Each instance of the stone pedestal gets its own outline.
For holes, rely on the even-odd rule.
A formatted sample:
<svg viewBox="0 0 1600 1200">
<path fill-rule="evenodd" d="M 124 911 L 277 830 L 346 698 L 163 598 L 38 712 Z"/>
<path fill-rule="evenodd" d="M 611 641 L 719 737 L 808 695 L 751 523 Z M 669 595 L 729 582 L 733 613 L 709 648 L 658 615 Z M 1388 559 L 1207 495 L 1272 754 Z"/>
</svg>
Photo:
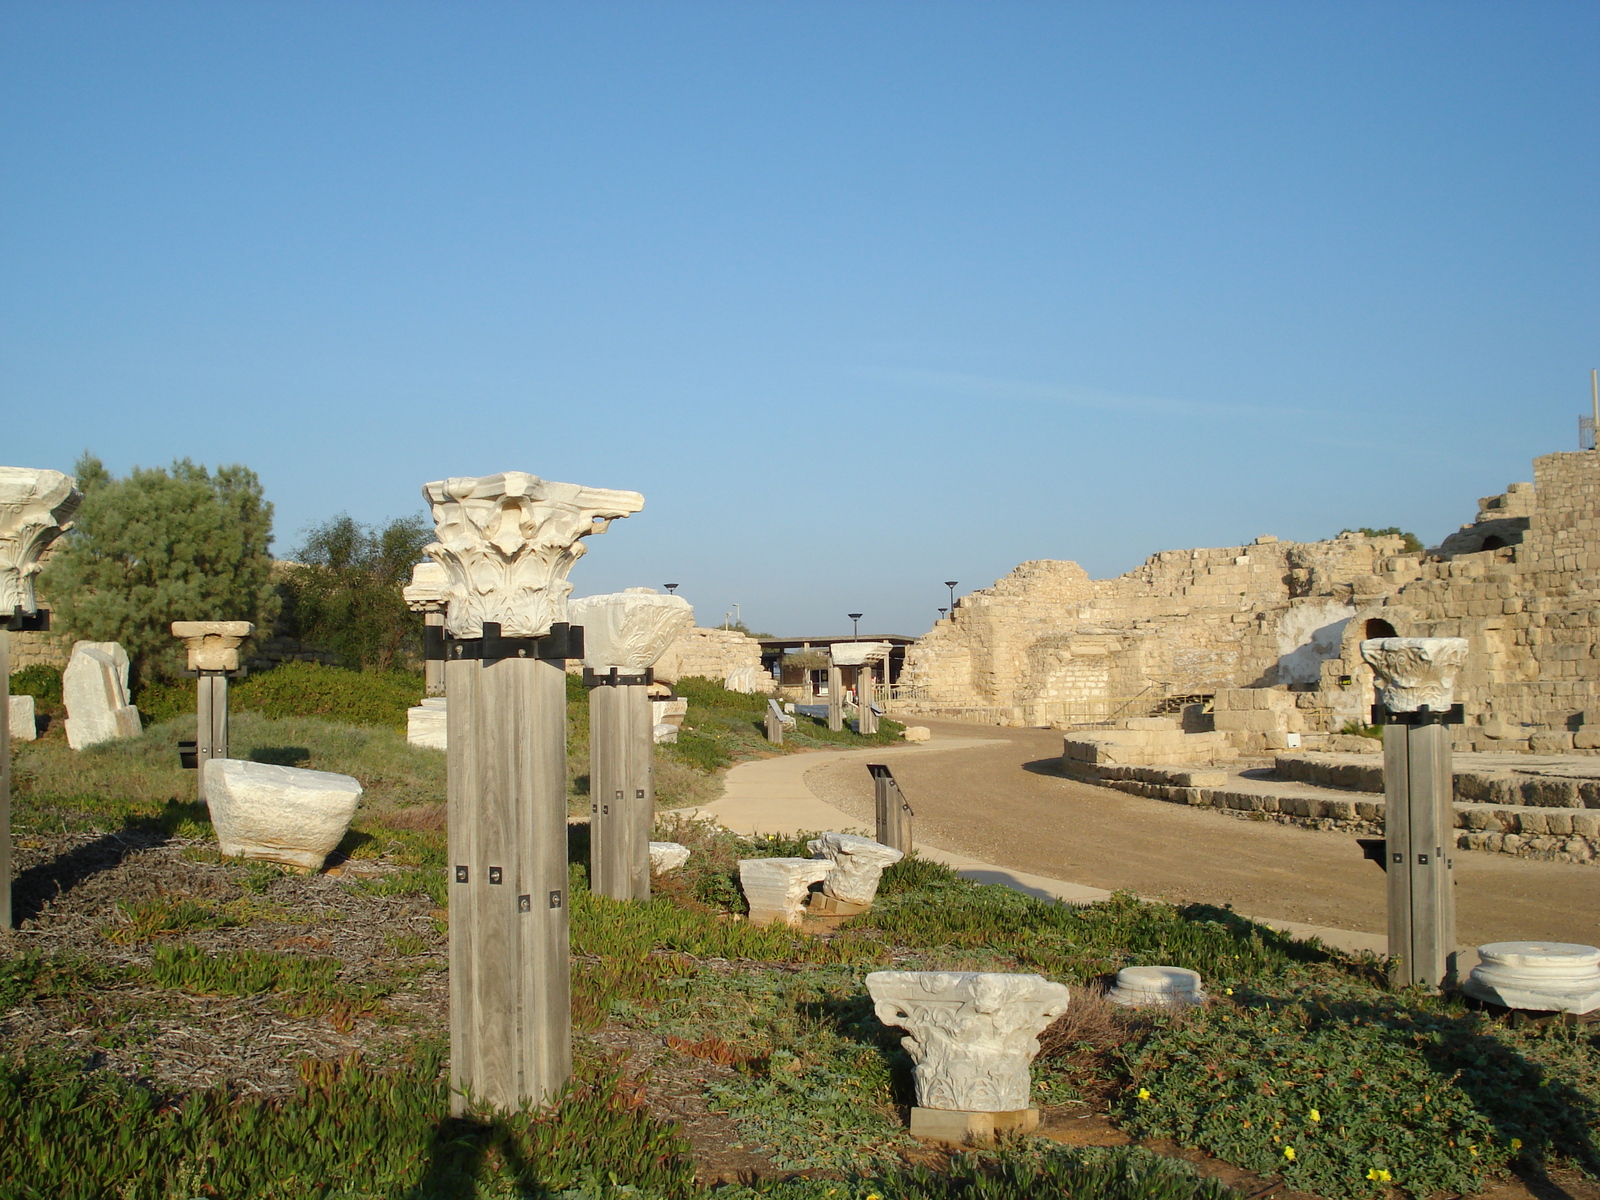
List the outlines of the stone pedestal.
<svg viewBox="0 0 1600 1200">
<path fill-rule="evenodd" d="M 826 831 L 820 837 L 809 842 L 808 849 L 817 857 L 833 863 L 833 869 L 823 881 L 823 893 L 832 899 L 863 908 L 870 906 L 875 896 L 883 870 L 904 858 L 902 851 L 861 836 Z"/>
<path fill-rule="evenodd" d="M 912 1136 L 953 1146 L 993 1146 L 998 1135 L 1028 1133 L 1039 1127 L 1041 1116 L 1039 1109 L 1031 1108 L 1010 1112 L 972 1112 L 930 1109 L 913 1105 L 910 1114 L 909 1132 Z"/>
<path fill-rule="evenodd" d="M 793 858 L 740 859 L 739 865 L 741 886 L 749 906 L 749 922 L 759 925 L 780 922 L 796 926 L 802 923 L 805 900 L 811 885 L 824 879 L 832 869 L 832 863 L 825 860 Z"/>
<path fill-rule="evenodd" d="M 74 645 L 68 665 L 63 674 L 63 693 L 68 715 L 65 725 L 69 747 L 78 750 L 116 739 L 137 737 L 142 730 L 137 708 L 129 703 L 129 658 L 119 643 L 79 641 Z"/>
<path fill-rule="evenodd" d="M 420 704 L 407 710 L 407 741 L 411 745 L 444 751 L 448 749 L 448 734 L 447 701 L 443 695 L 425 697 Z M 445 664 L 441 661 L 441 670 Z"/>
<path fill-rule="evenodd" d="M 424 621 L 424 675 L 425 697 L 444 696 L 444 660 L 428 650 L 435 643 L 442 644 L 448 573 L 438 564 L 428 560 L 414 565 L 411 583 L 402 588 L 402 595 L 411 611 L 422 614 Z"/>
<path fill-rule="evenodd" d="M 340 774 L 246 761 L 214 758 L 199 764 L 213 826 L 222 855 L 277 862 L 310 871 L 318 871 L 346 834 L 363 789 L 356 779 Z"/>
<path fill-rule="evenodd" d="M 239 671 L 239 647 L 254 631 L 253 622 L 235 621 L 231 622 L 175 622 L 170 626 L 172 635 L 185 643 L 188 669 L 198 673 L 196 757 L 200 772 L 198 778 L 198 799 L 207 800 L 205 763 L 212 758 L 228 758 L 229 722 L 228 693 L 229 677 Z"/>
<path fill-rule="evenodd" d="M 1177 1008 L 1204 1004 L 1207 1000 L 1199 973 L 1189 969 L 1170 966 L 1127 967 L 1118 972 L 1115 984 L 1106 995 L 1109 1002 L 1128 1007 L 1168 1007 Z"/>
<path fill-rule="evenodd" d="M 1421 639 L 1389 638 L 1361 642 L 1361 655 L 1375 671 L 1379 702 L 1389 714 L 1384 730 L 1385 850 L 1388 898 L 1388 938 L 1392 974 L 1399 985 L 1417 984 L 1435 990 L 1455 982 L 1455 913 L 1451 855 L 1455 843 L 1451 741 L 1447 725 L 1455 676 L 1466 659 L 1468 642 L 1460 638 Z"/>
<path fill-rule="evenodd" d="M 455 478 L 425 485 L 438 536 L 425 553 L 445 568 L 449 851 L 451 1088 L 454 1114 L 481 1106 L 505 1110 L 554 1098 L 570 1076 L 571 1050 L 566 842 L 565 659 L 582 654 L 567 618 L 568 572 L 584 551 L 582 540 L 644 506 L 638 494 L 549 482 L 521 472 L 478 478 Z"/>
<path fill-rule="evenodd" d="M 654 763 L 655 725 L 649 691 L 654 663 L 682 632 L 693 627 L 693 608 L 682 598 L 643 588 L 571 601 L 571 620 L 585 629 L 585 685 L 589 688 L 591 765 L 590 886 L 592 892 L 620 900 L 649 900 L 651 872 L 649 838 L 654 822 Z"/>
<path fill-rule="evenodd" d="M 917 1104 L 920 1108 L 961 1113 L 1021 1113 L 1030 1108 L 1030 1063 L 1039 1050 L 1037 1035 L 1068 1008 L 1069 994 L 1066 986 L 1031 974 L 885 971 L 868 974 L 866 982 L 880 1022 L 905 1028 L 910 1035 L 901 1042 L 914 1061 Z"/>
<path fill-rule="evenodd" d="M 34 584 L 44 550 L 72 524 L 70 519 L 83 499 L 72 478 L 54 470 L 0 467 L 0 929 L 13 926 L 11 900 L 12 852 L 10 826 L 9 768 L 12 713 L 9 694 L 11 627 L 48 629 L 48 614 L 38 610 Z M 35 731 L 30 724 L 26 735 L 31 738 Z"/>
<path fill-rule="evenodd" d="M 1563 1011 L 1581 1015 L 1600 1009 L 1600 948 L 1586 945 L 1549 942 L 1500 942 L 1478 946 L 1480 962 L 1461 987 L 1463 992 L 1478 999 L 1509 1008 L 1539 1011 Z"/>
<path fill-rule="evenodd" d="M 7 697 L 7 714 L 9 718 L 8 732 L 10 737 L 16 740 L 31 741 L 37 739 L 37 717 L 35 699 L 32 695 L 25 694 Z M 7 635 L 0 632 L 0 642 L 8 641 Z M 5 694 L 0 689 L 0 695 Z"/>
</svg>

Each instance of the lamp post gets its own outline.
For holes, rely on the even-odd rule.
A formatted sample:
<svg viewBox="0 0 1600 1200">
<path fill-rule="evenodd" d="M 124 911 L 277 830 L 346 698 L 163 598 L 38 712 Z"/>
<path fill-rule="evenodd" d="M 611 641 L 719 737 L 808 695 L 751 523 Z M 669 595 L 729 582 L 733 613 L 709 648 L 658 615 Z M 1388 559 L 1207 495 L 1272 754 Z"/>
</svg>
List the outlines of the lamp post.
<svg viewBox="0 0 1600 1200">
<path fill-rule="evenodd" d="M 859 640 L 858 627 L 859 620 L 863 614 L 859 613 L 851 613 L 846 615 L 852 620 L 852 636 L 853 640 Z"/>
<path fill-rule="evenodd" d="M 959 581 L 945 581 L 945 585 L 950 591 L 950 607 L 953 611 L 954 606 L 954 600 L 953 590 Z"/>
<path fill-rule="evenodd" d="M 742 619 L 741 606 L 739 602 L 733 602 L 732 605 L 734 621 L 735 625 L 742 625 Z"/>
<path fill-rule="evenodd" d="M 663 585 L 668 594 L 675 594 L 675 590 L 680 585 L 676 583 L 667 583 Z"/>
<path fill-rule="evenodd" d="M 941 614 L 940 619 L 942 621 L 950 609 L 941 606 L 938 610 Z"/>
</svg>

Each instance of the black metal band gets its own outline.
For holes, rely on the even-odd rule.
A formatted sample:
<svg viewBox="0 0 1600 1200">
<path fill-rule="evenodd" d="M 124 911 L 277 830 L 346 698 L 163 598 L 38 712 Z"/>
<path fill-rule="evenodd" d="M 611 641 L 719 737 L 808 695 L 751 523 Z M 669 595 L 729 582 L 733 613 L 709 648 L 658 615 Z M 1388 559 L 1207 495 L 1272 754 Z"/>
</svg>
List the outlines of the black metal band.
<svg viewBox="0 0 1600 1200">
<path fill-rule="evenodd" d="M 32 613 L 26 613 L 20 606 L 16 606 L 13 612 L 0 623 L 0 627 L 11 632 L 47 632 L 50 627 L 50 610 L 41 608 Z"/>
<path fill-rule="evenodd" d="M 482 623 L 483 637 L 475 639 L 444 639 L 445 660 L 479 660 L 487 662 L 518 658 L 550 660 L 563 660 L 582 657 L 584 652 L 583 628 L 563 622 L 553 624 L 548 634 L 541 638 L 505 638 L 500 635 L 501 624 L 487 621 Z"/>
<path fill-rule="evenodd" d="M 423 659 L 430 661 L 443 661 L 447 658 L 446 639 L 443 625 L 424 625 L 423 638 Z"/>
<path fill-rule="evenodd" d="M 598 674 L 586 666 L 582 673 L 582 683 L 587 688 L 606 686 L 615 687 L 619 686 L 648 685 L 654 683 L 653 668 L 646 668 L 641 673 L 625 674 L 619 672 L 619 668 L 613 667 L 606 673 Z"/>
<path fill-rule="evenodd" d="M 1392 712 L 1381 704 L 1374 704 L 1371 710 L 1371 724 L 1376 725 L 1397 725 L 1420 726 L 1435 724 L 1464 724 L 1464 706 L 1458 703 L 1445 710 L 1432 710 L 1425 706 L 1413 712 Z"/>
</svg>

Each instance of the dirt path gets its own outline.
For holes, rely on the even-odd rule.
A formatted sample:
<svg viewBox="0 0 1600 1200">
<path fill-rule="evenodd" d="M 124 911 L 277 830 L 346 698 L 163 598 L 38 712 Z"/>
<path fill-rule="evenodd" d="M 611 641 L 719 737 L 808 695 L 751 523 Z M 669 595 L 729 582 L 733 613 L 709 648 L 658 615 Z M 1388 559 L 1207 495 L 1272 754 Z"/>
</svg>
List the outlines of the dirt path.
<svg viewBox="0 0 1600 1200">
<path fill-rule="evenodd" d="M 917 718 L 939 737 L 994 737 L 992 743 L 942 754 L 895 759 L 894 771 L 916 813 L 916 837 L 933 845 L 1026 872 L 1173 901 L 1230 904 L 1242 912 L 1372 933 L 1385 930 L 1384 876 L 1376 864 L 1364 860 L 1353 836 L 1233 817 L 1130 795 L 1066 779 L 1055 771 L 1062 735 L 1056 731 L 997 728 Z M 1478 852 L 1455 852 L 1459 940 L 1464 944 L 1536 938 L 1600 945 L 1600 866 L 1525 860 Z M 818 767 L 804 781 L 817 796 L 871 825 L 873 788 L 862 765 L 848 762 Z"/>
</svg>

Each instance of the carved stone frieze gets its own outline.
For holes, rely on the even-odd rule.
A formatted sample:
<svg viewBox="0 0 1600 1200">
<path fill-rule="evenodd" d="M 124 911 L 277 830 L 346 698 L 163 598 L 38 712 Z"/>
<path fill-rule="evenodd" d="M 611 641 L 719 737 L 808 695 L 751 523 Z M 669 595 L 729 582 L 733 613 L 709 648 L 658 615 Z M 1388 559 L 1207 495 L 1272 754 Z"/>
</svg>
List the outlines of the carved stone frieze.
<svg viewBox="0 0 1600 1200">
<path fill-rule="evenodd" d="M 424 552 L 448 573 L 446 629 L 450 637 L 481 638 L 485 621 L 499 623 L 502 637 L 545 637 L 553 624 L 567 620 L 568 572 L 585 551 L 582 539 L 604 531 L 612 520 L 641 511 L 645 501 L 638 493 L 547 481 L 519 471 L 478 478 L 460 477 L 425 484 L 422 490 L 432 509 L 437 539 Z"/>
<path fill-rule="evenodd" d="M 688 601 L 675 595 L 659 594 L 648 588 L 634 588 L 622 592 L 580 598 L 569 603 L 569 620 L 585 629 L 585 665 L 599 671 L 614 667 L 634 673 L 654 666 L 666 649 L 685 631 L 693 627 L 694 613 Z"/>
<path fill-rule="evenodd" d="M 1374 669 L 1380 702 L 1392 712 L 1415 712 L 1425 706 L 1434 712 L 1451 708 L 1456 676 L 1465 663 L 1469 645 L 1466 638 L 1381 638 L 1365 640 L 1359 645 L 1362 658 Z"/>
<path fill-rule="evenodd" d="M 71 525 L 70 519 L 83 499 L 72 478 L 54 470 L 11 467 L 0 467 L 0 614 L 11 614 L 18 608 L 29 614 L 38 610 L 33 580 L 41 568 L 40 558 L 52 542 Z"/>
<path fill-rule="evenodd" d="M 1015 1112 L 1029 1107 L 1030 1063 L 1039 1050 L 1037 1035 L 1068 1008 L 1068 987 L 1031 974 L 887 971 L 869 973 L 866 983 L 880 1022 L 909 1030 L 902 1044 L 913 1059 L 917 1102 L 922 1108 L 978 1112 Z"/>
</svg>

